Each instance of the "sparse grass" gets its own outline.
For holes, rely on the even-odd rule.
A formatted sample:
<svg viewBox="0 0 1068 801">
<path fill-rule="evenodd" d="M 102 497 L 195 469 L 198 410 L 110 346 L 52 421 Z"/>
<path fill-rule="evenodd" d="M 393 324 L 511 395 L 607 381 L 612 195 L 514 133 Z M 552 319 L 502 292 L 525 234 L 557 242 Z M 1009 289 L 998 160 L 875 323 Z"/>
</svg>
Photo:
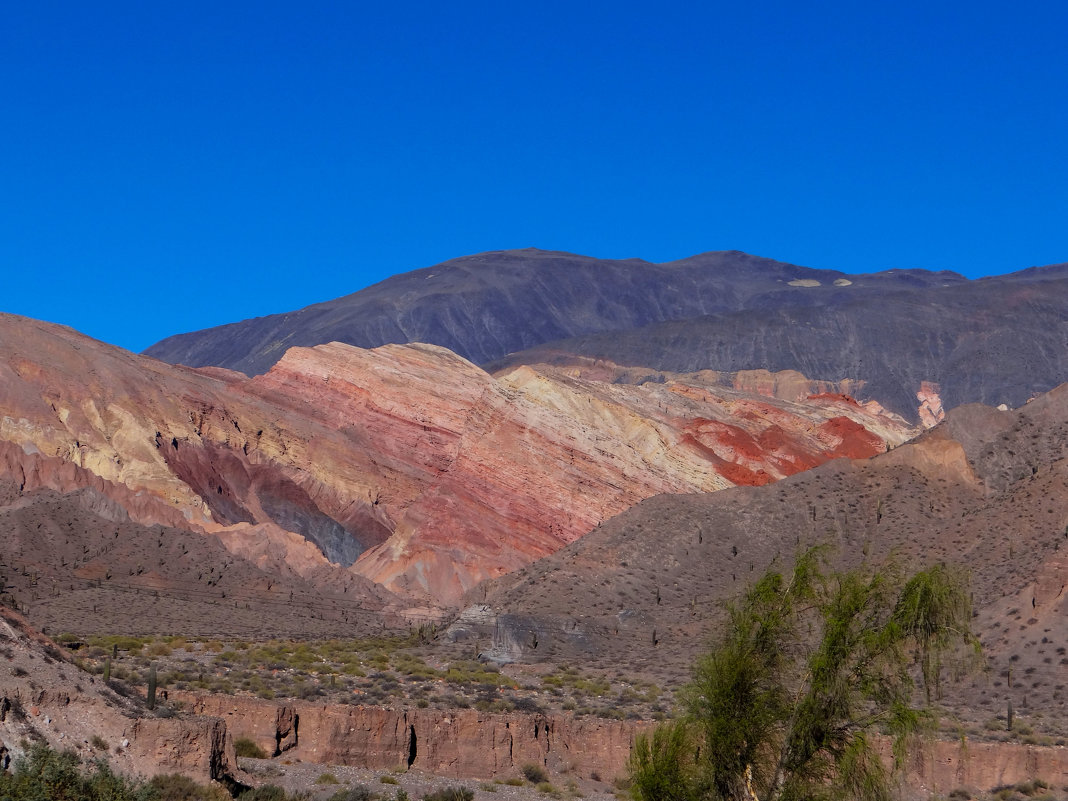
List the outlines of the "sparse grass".
<svg viewBox="0 0 1068 801">
<path fill-rule="evenodd" d="M 489 713 L 565 711 L 617 719 L 653 717 L 663 707 L 663 692 L 655 685 L 636 679 L 582 671 L 565 665 L 547 674 L 508 670 L 470 658 L 470 649 L 464 657 L 429 664 L 417 632 L 410 635 L 310 641 L 271 639 L 259 641 L 167 637 L 95 636 L 87 639 L 80 653 L 85 670 L 100 675 L 106 657 L 111 659 L 111 677 L 135 686 L 142 684 L 149 661 L 157 662 L 161 688 L 254 696 L 265 699 L 295 698 L 333 703 L 390 704 L 400 700 L 419 708 L 474 709 Z"/>
</svg>

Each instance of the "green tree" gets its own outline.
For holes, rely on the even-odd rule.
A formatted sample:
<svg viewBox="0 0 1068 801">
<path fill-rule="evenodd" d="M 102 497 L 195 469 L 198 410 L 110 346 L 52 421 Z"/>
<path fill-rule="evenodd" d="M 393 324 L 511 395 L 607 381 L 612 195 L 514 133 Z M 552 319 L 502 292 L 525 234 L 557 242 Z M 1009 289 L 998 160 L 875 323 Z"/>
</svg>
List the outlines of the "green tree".
<svg viewBox="0 0 1068 801">
<path fill-rule="evenodd" d="M 727 609 L 727 622 L 710 651 L 698 660 L 691 683 L 679 694 L 684 716 L 636 739 L 629 770 L 633 796 L 639 801 L 805 801 L 812 799 L 868 799 L 882 801 L 891 797 L 891 779 L 870 739 L 877 730 L 891 735 L 896 765 L 902 760 L 908 740 L 933 720 L 929 700 L 937 688 L 944 655 L 962 646 L 977 655 L 978 641 L 969 631 L 970 601 L 963 578 L 941 565 L 920 572 L 905 581 L 893 566 L 829 574 L 822 565 L 822 548 L 801 553 L 791 574 L 770 571 Z M 929 703 L 915 703 L 919 694 Z"/>
</svg>

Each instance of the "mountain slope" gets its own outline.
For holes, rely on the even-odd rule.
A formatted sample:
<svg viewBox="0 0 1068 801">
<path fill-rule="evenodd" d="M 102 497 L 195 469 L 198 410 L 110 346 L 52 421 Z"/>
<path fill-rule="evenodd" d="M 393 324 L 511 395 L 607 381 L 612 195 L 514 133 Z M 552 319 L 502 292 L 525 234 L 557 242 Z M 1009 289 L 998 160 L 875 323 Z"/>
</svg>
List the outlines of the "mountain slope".
<svg viewBox="0 0 1068 801">
<path fill-rule="evenodd" d="M 677 683 L 722 614 L 722 601 L 735 595 L 771 565 L 788 563 L 797 549 L 815 543 L 831 543 L 837 564 L 855 565 L 865 559 L 878 561 L 894 555 L 908 569 L 944 560 L 970 569 L 979 630 L 991 669 L 956 689 L 953 698 L 972 718 L 1003 713 L 1008 699 L 1025 715 L 1042 713 L 1042 729 L 1064 736 L 1068 701 L 1063 674 L 1068 658 L 1068 385 L 1063 385 L 1014 412 L 973 405 L 951 411 L 945 423 L 904 446 L 867 460 L 837 460 L 765 487 L 738 487 L 715 494 L 653 497 L 633 507 L 561 551 L 479 589 L 450 634 L 456 638 L 476 637 L 489 655 L 504 659 L 579 659 L 628 671 L 653 673 Z"/>
</svg>

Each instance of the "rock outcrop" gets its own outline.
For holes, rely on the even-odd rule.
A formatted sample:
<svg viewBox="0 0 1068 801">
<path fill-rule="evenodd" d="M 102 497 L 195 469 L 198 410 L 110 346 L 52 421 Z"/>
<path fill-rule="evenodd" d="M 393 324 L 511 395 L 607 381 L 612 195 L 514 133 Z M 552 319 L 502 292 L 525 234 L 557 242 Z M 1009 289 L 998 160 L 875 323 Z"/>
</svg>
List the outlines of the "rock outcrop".
<svg viewBox="0 0 1068 801">
<path fill-rule="evenodd" d="M 467 709 L 397 709 L 348 705 L 324 705 L 299 701 L 273 702 L 254 698 L 203 694 L 176 693 L 194 713 L 223 718 L 235 738 L 252 738 L 268 755 L 284 754 L 286 759 L 388 770 L 406 766 L 439 776 L 492 779 L 521 776 L 522 765 L 539 764 L 554 774 L 571 773 L 587 778 L 592 774 L 610 780 L 624 771 L 636 729 L 650 724 L 556 715 L 496 714 Z"/>
<path fill-rule="evenodd" d="M 923 380 L 916 396 L 919 402 L 918 414 L 921 424 L 928 428 L 934 427 L 944 419 L 945 413 L 940 395 L 940 387 L 935 383 Z"/>
</svg>

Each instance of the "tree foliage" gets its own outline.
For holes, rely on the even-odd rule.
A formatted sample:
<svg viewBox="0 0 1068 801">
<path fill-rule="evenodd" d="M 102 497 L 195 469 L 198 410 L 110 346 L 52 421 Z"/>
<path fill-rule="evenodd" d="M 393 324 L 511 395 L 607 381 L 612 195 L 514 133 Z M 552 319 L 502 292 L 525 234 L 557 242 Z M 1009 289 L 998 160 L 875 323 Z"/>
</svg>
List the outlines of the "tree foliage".
<svg viewBox="0 0 1068 801">
<path fill-rule="evenodd" d="M 116 774 L 102 758 L 86 766 L 74 751 L 55 751 L 42 742 L 29 745 L 25 754 L 16 761 L 13 772 L 0 771 L 0 801 L 223 801 L 231 796 L 219 786 L 199 785 L 186 777 L 175 774 L 158 775 L 147 781 Z"/>
<path fill-rule="evenodd" d="M 727 622 L 712 648 L 696 664 L 691 682 L 680 695 L 684 716 L 637 738 L 630 764 L 632 792 L 637 801 L 797 801 L 812 799 L 867 799 L 881 801 L 890 797 L 890 776 L 873 745 L 872 734 L 879 731 L 892 737 L 895 765 L 902 761 L 907 741 L 931 721 L 929 702 L 938 685 L 943 655 L 962 644 L 976 647 L 977 641 L 969 632 L 970 602 L 963 577 L 942 565 L 920 572 L 905 581 L 893 566 L 833 573 L 823 569 L 821 548 L 800 554 L 791 574 L 770 571 L 727 609 Z M 929 703 L 915 703 L 919 694 Z"/>
</svg>

